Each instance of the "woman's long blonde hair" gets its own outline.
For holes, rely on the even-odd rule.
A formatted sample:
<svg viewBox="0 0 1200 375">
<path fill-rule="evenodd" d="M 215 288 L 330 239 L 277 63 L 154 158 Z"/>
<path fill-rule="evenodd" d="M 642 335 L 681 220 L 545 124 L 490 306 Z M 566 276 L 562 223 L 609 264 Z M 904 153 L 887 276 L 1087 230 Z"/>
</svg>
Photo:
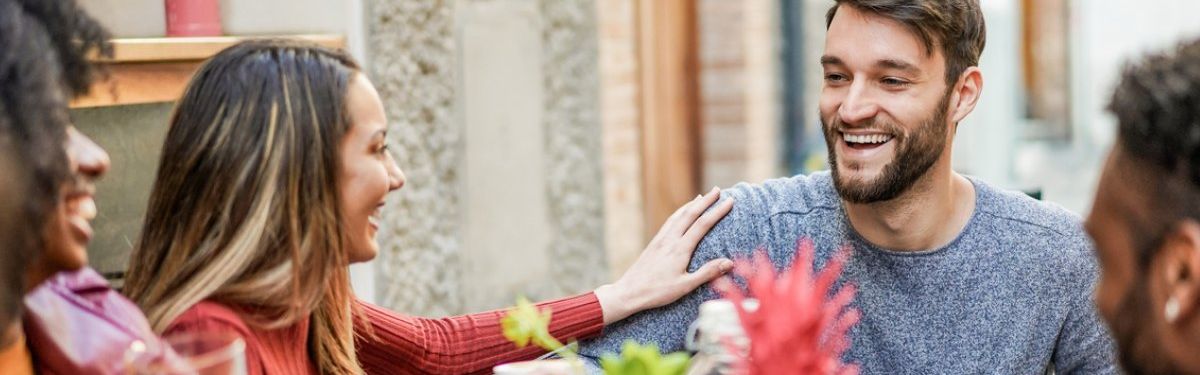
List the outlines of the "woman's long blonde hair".
<svg viewBox="0 0 1200 375">
<path fill-rule="evenodd" d="M 355 354 L 352 302 L 347 255 L 342 242 L 338 198 L 339 142 L 351 125 L 344 105 L 350 82 L 360 68 L 347 54 L 296 41 L 259 40 L 240 43 L 219 53 L 200 68 L 176 106 L 163 148 L 140 239 L 132 254 L 124 291 L 144 309 L 154 329 L 161 333 L 185 310 L 206 299 L 233 306 L 248 324 L 265 329 L 279 328 L 310 318 L 309 351 L 321 373 L 362 373 Z"/>
</svg>

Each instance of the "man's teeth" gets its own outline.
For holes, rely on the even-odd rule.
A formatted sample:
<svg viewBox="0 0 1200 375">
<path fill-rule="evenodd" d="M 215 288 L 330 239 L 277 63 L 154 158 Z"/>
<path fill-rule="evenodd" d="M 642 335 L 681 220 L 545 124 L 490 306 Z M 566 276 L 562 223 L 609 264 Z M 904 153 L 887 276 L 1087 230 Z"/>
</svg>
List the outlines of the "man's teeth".
<svg viewBox="0 0 1200 375">
<path fill-rule="evenodd" d="M 76 209 L 79 215 L 84 218 L 90 220 L 95 218 L 97 214 L 97 210 L 95 202 L 93 199 L 87 198 L 89 199 L 83 199 L 77 204 Z"/>
<path fill-rule="evenodd" d="M 844 134 L 843 133 L 845 141 L 849 143 L 872 144 L 877 144 L 884 143 L 891 140 L 893 137 L 889 135 L 877 134 L 866 135 Z"/>
</svg>

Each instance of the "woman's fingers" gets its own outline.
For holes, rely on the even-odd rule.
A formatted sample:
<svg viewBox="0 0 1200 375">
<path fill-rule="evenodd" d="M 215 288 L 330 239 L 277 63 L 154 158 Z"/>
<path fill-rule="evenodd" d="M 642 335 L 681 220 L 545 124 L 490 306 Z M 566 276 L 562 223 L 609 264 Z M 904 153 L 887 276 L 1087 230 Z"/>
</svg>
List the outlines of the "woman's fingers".
<svg viewBox="0 0 1200 375">
<path fill-rule="evenodd" d="M 696 289 L 701 285 L 730 271 L 734 263 L 725 258 L 708 262 L 691 274 L 686 271 L 699 241 L 733 208 L 731 198 L 714 206 L 720 197 L 720 190 L 715 188 L 708 193 L 695 199 L 676 210 L 661 227 L 649 244 L 630 268 L 613 284 L 602 286 L 595 291 L 600 300 L 606 324 L 623 318 L 634 312 L 667 304 Z"/>
<path fill-rule="evenodd" d="M 702 266 L 694 272 L 687 275 L 683 279 L 686 290 L 689 292 L 698 288 L 702 285 L 727 273 L 734 267 L 734 262 L 725 258 L 722 258 L 710 261 Z"/>
<path fill-rule="evenodd" d="M 709 192 L 697 199 L 685 205 L 680 217 L 675 218 L 673 223 L 664 224 L 664 227 L 670 226 L 667 235 L 671 238 L 678 238 L 682 236 L 705 211 L 706 209 L 719 199 L 720 190 L 714 186 Z"/>
<path fill-rule="evenodd" d="M 706 212 L 699 218 L 692 225 L 681 238 L 681 244 L 685 247 L 692 250 L 689 254 L 695 251 L 703 237 L 732 210 L 734 203 L 733 198 L 728 198 Z"/>
</svg>

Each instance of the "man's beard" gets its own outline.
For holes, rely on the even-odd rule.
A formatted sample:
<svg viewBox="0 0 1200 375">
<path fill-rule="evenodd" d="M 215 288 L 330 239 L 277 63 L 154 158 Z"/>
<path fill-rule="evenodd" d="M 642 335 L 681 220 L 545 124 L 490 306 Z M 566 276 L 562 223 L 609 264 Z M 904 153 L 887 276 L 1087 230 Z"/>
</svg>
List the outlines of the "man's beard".
<svg viewBox="0 0 1200 375">
<path fill-rule="evenodd" d="M 896 154 L 894 160 L 884 166 L 880 176 L 871 181 L 845 178 L 840 175 L 836 150 L 838 142 L 843 142 L 840 130 L 847 128 L 835 114 L 831 120 L 821 119 L 826 140 L 832 173 L 836 188 L 841 198 L 852 203 L 863 204 L 893 200 L 908 191 L 935 164 L 942 154 L 946 144 L 948 107 L 951 91 L 948 89 L 930 117 L 925 121 L 910 135 L 903 132 L 901 127 L 895 124 L 883 122 L 876 124 L 874 119 L 855 128 L 875 128 L 886 132 L 894 136 Z"/>
<path fill-rule="evenodd" d="M 1151 315 L 1157 313 L 1150 308 L 1149 291 L 1143 274 L 1120 303 L 1115 317 L 1108 322 L 1119 349 L 1119 362 L 1125 373 L 1132 375 L 1147 374 L 1176 374 L 1184 373 L 1164 357 L 1165 350 L 1149 323 Z"/>
</svg>

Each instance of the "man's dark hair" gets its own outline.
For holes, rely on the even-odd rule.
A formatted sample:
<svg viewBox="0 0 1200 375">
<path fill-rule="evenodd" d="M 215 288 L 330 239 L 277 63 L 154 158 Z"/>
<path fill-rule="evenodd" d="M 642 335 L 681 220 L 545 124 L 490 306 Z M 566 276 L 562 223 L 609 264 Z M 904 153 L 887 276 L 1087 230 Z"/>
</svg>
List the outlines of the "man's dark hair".
<svg viewBox="0 0 1200 375">
<path fill-rule="evenodd" d="M 11 148 L 8 154 L 14 161 L 13 165 L 29 169 L 27 196 L 1 197 L 22 202 L 24 239 L 13 243 L 0 244 L 0 295 L 0 324 L 8 323 L 19 312 L 20 298 L 25 287 L 22 280 L 27 263 L 40 256 L 43 243 L 41 236 L 58 203 L 59 190 L 71 177 L 65 149 L 66 130 L 70 122 L 68 99 L 85 93 L 100 71 L 88 60 L 93 54 L 111 55 L 110 36 L 100 24 L 81 10 L 75 0 L 0 0 L 0 143 Z"/>
<path fill-rule="evenodd" d="M 986 41 L 986 28 L 984 19 L 978 0 L 835 0 L 836 4 L 829 9 L 826 15 L 827 28 L 830 26 L 839 8 L 843 6 L 850 6 L 864 12 L 896 21 L 905 26 L 923 42 L 927 55 L 933 54 L 935 48 L 940 48 L 946 63 L 946 81 L 948 85 L 953 85 L 967 68 L 977 66 Z"/>
<path fill-rule="evenodd" d="M 1123 178 L 1142 194 L 1138 199 L 1145 204 L 1146 215 L 1140 220 L 1127 217 L 1132 228 L 1139 265 L 1143 270 L 1148 267 L 1165 234 L 1173 224 L 1184 218 L 1200 219 L 1200 39 L 1181 44 L 1173 50 L 1148 56 L 1138 63 L 1127 65 L 1107 107 L 1118 120 L 1118 146 L 1129 159 L 1121 162 L 1132 163 L 1123 167 Z"/>
</svg>

